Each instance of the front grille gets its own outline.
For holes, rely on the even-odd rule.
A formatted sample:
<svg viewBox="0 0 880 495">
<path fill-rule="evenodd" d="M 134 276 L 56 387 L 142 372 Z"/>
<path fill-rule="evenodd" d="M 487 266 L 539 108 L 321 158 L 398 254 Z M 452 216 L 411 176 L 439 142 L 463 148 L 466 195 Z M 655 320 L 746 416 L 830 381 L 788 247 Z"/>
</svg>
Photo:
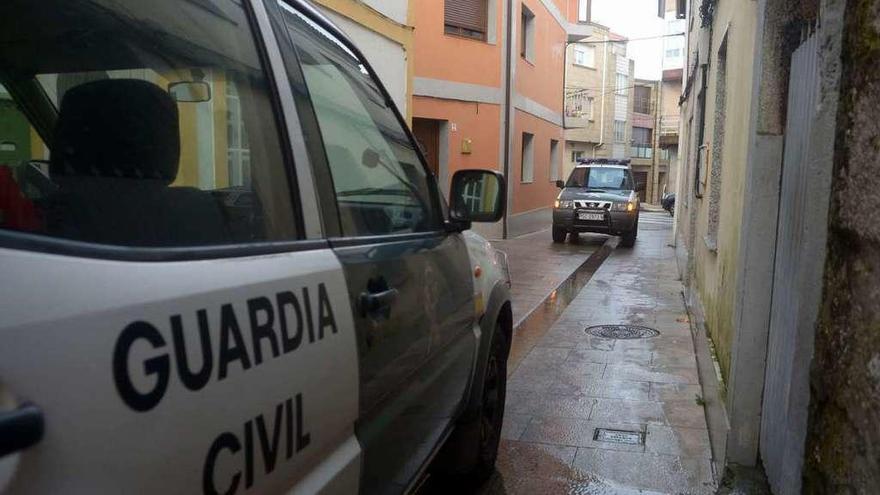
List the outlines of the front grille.
<svg viewBox="0 0 880 495">
<path fill-rule="evenodd" d="M 602 209 L 606 210 L 611 208 L 611 202 L 595 201 L 587 201 L 575 200 L 574 204 L 576 208 L 595 209 Z"/>
</svg>

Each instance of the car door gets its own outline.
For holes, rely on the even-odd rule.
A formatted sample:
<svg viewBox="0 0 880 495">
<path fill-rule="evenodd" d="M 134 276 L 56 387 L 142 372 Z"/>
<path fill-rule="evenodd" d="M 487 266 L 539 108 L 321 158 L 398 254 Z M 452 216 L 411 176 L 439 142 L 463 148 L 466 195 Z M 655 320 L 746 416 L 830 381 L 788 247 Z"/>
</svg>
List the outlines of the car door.
<svg viewBox="0 0 880 495">
<path fill-rule="evenodd" d="M 343 266 L 358 336 L 361 394 L 357 433 L 364 449 L 363 490 L 368 493 L 397 493 L 408 488 L 445 436 L 468 388 L 475 352 L 473 279 L 462 234 L 445 232 L 436 181 L 427 171 L 409 132 L 364 58 L 337 30 L 305 4 L 277 2 L 280 30 L 293 47 L 288 62 L 290 76 L 301 102 L 300 115 L 304 134 L 322 145 L 314 151 L 315 176 L 327 178 L 318 182 L 320 197 L 332 200 L 322 204 L 326 231 L 331 232 L 330 241 Z"/>
<path fill-rule="evenodd" d="M 50 178 L 58 188 L 35 207 L 34 222 L 14 224 L 0 219 L 0 446 L 0 490 L 10 493 L 205 493 L 357 491 L 361 451 L 354 434 L 358 392 L 357 344 L 343 269 L 322 233 L 318 219 L 301 213 L 316 209 L 310 178 L 296 173 L 309 159 L 281 123 L 286 115 L 296 121 L 295 107 L 280 105 L 291 89 L 272 80 L 285 81 L 283 66 L 268 70 L 260 53 L 278 53 L 272 36 L 263 43 L 248 26 L 270 29 L 261 3 L 256 16 L 239 3 L 207 0 L 194 4 L 169 1 L 99 0 L 84 2 L 42 2 L 39 8 L 0 7 L 0 17 L 16 19 L 16 29 L 0 33 L 5 55 L 22 63 L 0 67 L 0 74 L 18 108 L 34 110 L 29 94 L 49 95 L 58 111 L 53 132 L 31 130 L 32 136 L 54 134 L 54 140 L 38 147 L 50 155 Z M 29 199 L 9 181 L 3 193 Z"/>
</svg>

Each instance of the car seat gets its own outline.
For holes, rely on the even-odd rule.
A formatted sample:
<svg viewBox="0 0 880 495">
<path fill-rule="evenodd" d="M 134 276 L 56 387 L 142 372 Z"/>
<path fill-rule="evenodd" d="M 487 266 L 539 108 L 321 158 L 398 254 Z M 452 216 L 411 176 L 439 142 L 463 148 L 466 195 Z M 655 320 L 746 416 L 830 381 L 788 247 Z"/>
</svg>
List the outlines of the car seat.
<svg viewBox="0 0 880 495">
<path fill-rule="evenodd" d="M 50 165 L 50 176 L 60 187 L 47 201 L 46 222 L 47 233 L 54 236 L 88 242 L 141 247 L 188 246 L 229 242 L 230 237 L 220 207 L 210 193 L 192 187 L 169 187 L 179 173 L 180 139 L 177 104 L 161 87 L 146 81 L 133 79 L 110 79 L 88 82 L 68 90 L 63 97 L 54 134 Z"/>
</svg>

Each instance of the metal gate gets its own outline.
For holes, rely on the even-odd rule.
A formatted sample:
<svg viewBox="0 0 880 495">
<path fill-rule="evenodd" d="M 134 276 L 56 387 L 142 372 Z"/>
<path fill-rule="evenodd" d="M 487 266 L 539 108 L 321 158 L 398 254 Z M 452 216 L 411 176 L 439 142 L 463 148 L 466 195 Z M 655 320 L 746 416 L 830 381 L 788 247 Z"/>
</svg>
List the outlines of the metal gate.
<svg viewBox="0 0 880 495">
<path fill-rule="evenodd" d="M 821 112 L 818 35 L 814 34 L 802 43 L 792 56 L 776 244 L 767 361 L 765 377 L 760 444 L 761 456 L 773 491 L 778 495 L 800 493 L 802 467 L 809 401 L 809 373 L 824 265 L 831 169 L 830 149 L 833 145 L 833 133 L 827 134 L 829 111 Z"/>
</svg>

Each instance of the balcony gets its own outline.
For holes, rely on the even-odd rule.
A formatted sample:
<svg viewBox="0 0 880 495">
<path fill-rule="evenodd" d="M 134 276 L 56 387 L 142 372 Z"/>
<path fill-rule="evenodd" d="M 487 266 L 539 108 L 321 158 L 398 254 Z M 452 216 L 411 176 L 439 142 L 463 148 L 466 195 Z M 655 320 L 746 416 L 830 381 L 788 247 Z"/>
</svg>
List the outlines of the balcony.
<svg viewBox="0 0 880 495">
<path fill-rule="evenodd" d="M 680 122 L 680 115 L 663 115 L 660 120 L 660 145 L 672 145 L 678 143 Z"/>
<path fill-rule="evenodd" d="M 644 143 L 634 143 L 631 147 L 631 158 L 651 159 L 653 156 L 653 149 L 650 144 Z"/>
</svg>

